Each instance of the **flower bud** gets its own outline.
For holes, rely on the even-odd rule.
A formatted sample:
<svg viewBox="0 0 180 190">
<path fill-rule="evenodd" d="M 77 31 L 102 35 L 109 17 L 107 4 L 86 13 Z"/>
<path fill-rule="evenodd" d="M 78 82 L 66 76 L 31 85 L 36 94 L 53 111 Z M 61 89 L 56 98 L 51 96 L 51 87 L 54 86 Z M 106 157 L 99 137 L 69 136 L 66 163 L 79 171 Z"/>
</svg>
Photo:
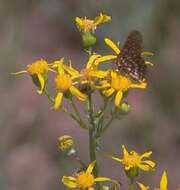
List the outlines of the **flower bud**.
<svg viewBox="0 0 180 190">
<path fill-rule="evenodd" d="M 131 108 L 130 104 L 129 104 L 126 102 L 125 102 L 121 104 L 119 110 L 120 108 L 121 114 L 128 114 L 130 112 Z"/>
<path fill-rule="evenodd" d="M 82 35 L 82 41 L 83 45 L 85 48 L 89 48 L 96 44 L 97 39 L 96 38 L 91 32 L 84 32 Z"/>
<path fill-rule="evenodd" d="M 69 151 L 73 148 L 74 144 L 73 138 L 71 136 L 67 135 L 62 135 L 64 136 L 60 136 L 58 139 L 58 148 L 59 146 L 60 150 L 65 151 Z"/>
<path fill-rule="evenodd" d="M 126 174 L 128 178 L 133 179 L 139 175 L 139 171 L 138 168 L 132 168 L 129 170 L 125 170 Z"/>
</svg>

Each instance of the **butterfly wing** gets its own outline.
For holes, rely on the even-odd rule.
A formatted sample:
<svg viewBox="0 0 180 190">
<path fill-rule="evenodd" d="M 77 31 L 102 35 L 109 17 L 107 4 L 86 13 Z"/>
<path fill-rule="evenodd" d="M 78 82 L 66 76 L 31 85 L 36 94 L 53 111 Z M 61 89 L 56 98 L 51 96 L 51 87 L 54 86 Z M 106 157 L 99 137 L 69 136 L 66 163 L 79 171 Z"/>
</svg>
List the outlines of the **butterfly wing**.
<svg viewBox="0 0 180 190">
<path fill-rule="evenodd" d="M 129 76 L 134 80 L 139 82 L 139 81 L 144 79 L 145 77 L 146 69 L 146 65 L 144 60 L 141 56 L 142 50 L 142 41 L 143 43 L 142 37 L 139 31 L 132 31 L 127 38 L 127 39 L 123 47 L 122 48 L 121 53 L 118 55 L 117 62 L 118 69 L 121 74 L 125 74 Z"/>
</svg>

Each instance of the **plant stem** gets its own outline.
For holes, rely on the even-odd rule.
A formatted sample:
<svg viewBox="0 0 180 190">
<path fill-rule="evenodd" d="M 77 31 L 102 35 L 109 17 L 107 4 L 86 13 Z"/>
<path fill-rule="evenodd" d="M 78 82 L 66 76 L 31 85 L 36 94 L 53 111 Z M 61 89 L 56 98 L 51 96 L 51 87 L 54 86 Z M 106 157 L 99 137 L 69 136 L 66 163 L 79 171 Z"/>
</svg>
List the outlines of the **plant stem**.
<svg viewBox="0 0 180 190">
<path fill-rule="evenodd" d="M 130 180 L 129 178 L 129 189 L 131 190 L 135 190 L 134 181 L 135 180 L 131 178 Z"/>
<path fill-rule="evenodd" d="M 95 116 L 94 111 L 92 100 L 92 98 L 91 93 L 88 98 L 88 110 L 89 124 L 90 122 L 89 129 L 89 148 L 90 160 L 91 162 L 96 161 L 96 164 L 94 168 L 93 173 L 94 177 L 98 177 L 98 164 L 96 154 L 97 139 L 96 138 L 96 127 L 97 127 L 95 122 L 93 121 L 95 121 L 94 114 Z M 96 188 L 94 189 L 99 190 L 101 189 L 101 186 L 99 182 L 97 185 L 96 183 Z"/>
<path fill-rule="evenodd" d="M 53 98 L 49 93 L 46 87 L 45 86 L 44 91 L 45 94 L 52 104 L 54 103 L 54 99 Z"/>
<path fill-rule="evenodd" d="M 102 130 L 101 133 L 104 133 L 111 124 L 115 118 L 116 117 L 116 113 L 118 109 L 115 107 L 111 117 L 107 123 Z"/>
<path fill-rule="evenodd" d="M 71 97 L 70 102 L 71 103 L 73 110 L 74 108 L 74 111 L 78 119 L 79 123 L 82 128 L 87 129 L 87 128 L 81 117 L 81 115 L 80 115 L 78 110 L 72 98 Z"/>
</svg>

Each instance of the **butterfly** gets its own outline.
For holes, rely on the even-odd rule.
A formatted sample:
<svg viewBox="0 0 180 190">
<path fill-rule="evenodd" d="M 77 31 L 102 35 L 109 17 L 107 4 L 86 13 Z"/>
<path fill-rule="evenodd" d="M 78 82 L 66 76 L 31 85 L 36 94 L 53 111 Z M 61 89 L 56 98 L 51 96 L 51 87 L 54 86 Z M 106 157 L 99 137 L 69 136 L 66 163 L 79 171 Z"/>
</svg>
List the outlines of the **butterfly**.
<svg viewBox="0 0 180 190">
<path fill-rule="evenodd" d="M 117 57 L 116 63 L 118 68 L 118 70 L 120 73 L 128 76 L 133 80 L 137 82 L 140 82 L 144 80 L 145 78 L 147 67 L 146 63 L 141 54 L 142 54 L 142 47 L 143 39 L 141 34 L 139 31 L 133 30 L 135 31 L 130 32 L 121 50 L 121 51 Z"/>
</svg>

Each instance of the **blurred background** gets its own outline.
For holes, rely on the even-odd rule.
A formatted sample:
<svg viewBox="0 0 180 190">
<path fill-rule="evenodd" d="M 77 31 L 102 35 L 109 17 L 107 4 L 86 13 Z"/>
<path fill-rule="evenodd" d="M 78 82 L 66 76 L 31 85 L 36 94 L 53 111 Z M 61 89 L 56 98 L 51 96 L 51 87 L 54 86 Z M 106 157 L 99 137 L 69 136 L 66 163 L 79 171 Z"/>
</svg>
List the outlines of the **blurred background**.
<svg viewBox="0 0 180 190">
<path fill-rule="evenodd" d="M 133 0 L 105 0 L 101 1 L 91 0 L 0 0 L 0 93 L 1 104 L 0 123 L 1 127 L 0 144 L 0 189 L 15 190 L 50 190 L 67 189 L 60 183 L 60 178 L 64 175 L 70 175 L 80 166 L 76 162 L 64 155 L 57 147 L 57 137 L 67 133 L 74 137 L 79 154 L 84 161 L 88 162 L 88 137 L 86 132 L 79 128 L 76 123 L 60 111 L 50 111 L 50 104 L 45 96 L 40 96 L 36 93 L 36 89 L 28 75 L 17 77 L 10 75 L 11 72 L 22 70 L 29 64 L 40 58 L 44 58 L 50 62 L 63 56 L 72 60 L 74 67 L 82 67 L 86 60 L 86 56 L 81 46 L 80 35 L 73 20 L 77 16 L 93 18 L 101 12 L 106 13 L 112 16 L 112 21 L 97 28 L 98 43 L 95 49 L 104 54 L 104 49 L 108 50 L 103 41 L 103 37 L 110 37 L 114 40 L 123 43 L 130 30 L 138 29 L 144 36 L 144 49 L 155 53 L 153 60 L 155 66 L 149 69 L 147 76 L 149 82 L 148 89 L 144 91 L 132 90 L 129 96 L 129 101 L 132 105 L 132 112 L 122 120 L 114 122 L 110 130 L 102 138 L 103 152 L 121 154 L 120 144 L 125 144 L 128 149 L 134 149 L 141 153 L 148 150 L 153 150 L 153 159 L 158 163 L 155 172 L 151 174 L 142 174 L 141 180 L 152 187 L 159 187 L 159 180 L 163 170 L 167 169 L 169 176 L 169 189 L 177 189 L 180 185 L 180 72 L 180 0 L 174 0 Z M 100 156 L 101 164 L 101 175 L 112 177 L 124 181 L 125 177 L 121 167 L 113 161 Z M 121 189 L 127 189 L 124 185 Z"/>
</svg>

